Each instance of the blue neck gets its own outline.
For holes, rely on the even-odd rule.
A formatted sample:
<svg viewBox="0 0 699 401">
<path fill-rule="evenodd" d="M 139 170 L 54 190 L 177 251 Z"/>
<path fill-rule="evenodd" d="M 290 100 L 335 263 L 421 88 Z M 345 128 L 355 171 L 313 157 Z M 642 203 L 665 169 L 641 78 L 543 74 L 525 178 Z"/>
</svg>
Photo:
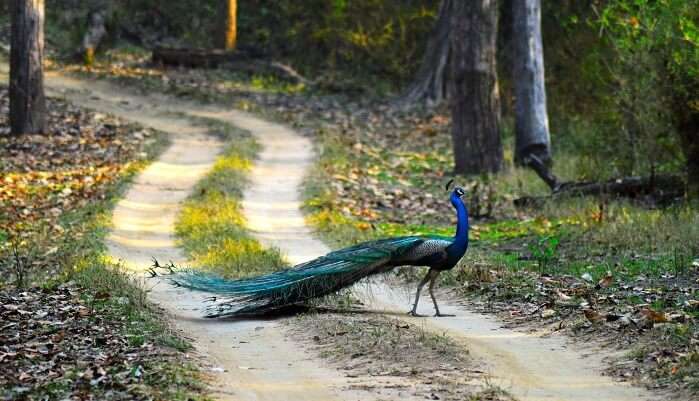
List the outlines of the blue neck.
<svg viewBox="0 0 699 401">
<path fill-rule="evenodd" d="M 457 226 L 456 233 L 454 238 L 454 242 L 456 245 L 467 246 L 468 242 L 469 222 L 468 212 L 466 207 L 462 200 L 457 196 L 453 196 L 451 200 L 453 205 L 456 209 L 457 213 Z"/>
</svg>

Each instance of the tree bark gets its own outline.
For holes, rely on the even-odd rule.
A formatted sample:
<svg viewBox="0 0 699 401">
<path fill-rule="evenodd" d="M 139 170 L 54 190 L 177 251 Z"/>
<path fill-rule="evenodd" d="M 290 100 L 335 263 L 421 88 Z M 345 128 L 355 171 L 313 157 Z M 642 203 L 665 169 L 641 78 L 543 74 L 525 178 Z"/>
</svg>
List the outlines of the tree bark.
<svg viewBox="0 0 699 401">
<path fill-rule="evenodd" d="M 500 108 L 496 68 L 496 45 L 498 9 L 496 0 L 454 1 L 454 14 L 452 20 L 451 44 L 452 48 L 452 70 L 450 86 L 451 109 L 453 122 L 452 134 L 455 163 L 455 174 L 478 174 L 488 172 L 497 172 L 502 168 L 503 150 L 500 134 Z"/>
<path fill-rule="evenodd" d="M 454 0 L 442 0 L 439 10 L 438 18 L 428 40 L 422 62 L 413 82 L 401 97 L 400 102 L 404 105 L 424 104 L 429 107 L 437 105 L 447 98 L 447 81 L 449 60 L 451 51 L 450 41 L 451 21 Z"/>
<path fill-rule="evenodd" d="M 224 40 L 223 47 L 226 50 L 234 50 L 236 46 L 237 38 L 237 0 L 224 0 L 225 2 Z"/>
<path fill-rule="evenodd" d="M 547 113 L 544 74 L 544 65 L 541 26 L 541 0 L 518 0 L 512 1 L 513 27 L 513 47 L 514 51 L 513 66 L 513 72 L 515 103 L 515 162 L 521 165 L 529 165 L 529 156 L 534 155 L 546 165 L 550 165 L 551 159 L 549 126 Z"/>
<path fill-rule="evenodd" d="M 10 68 L 10 123 L 12 135 L 41 133 L 46 131 L 46 110 L 43 83 L 43 61 L 44 39 L 43 31 L 44 15 L 44 0 L 13 0 L 12 14 Z"/>
</svg>

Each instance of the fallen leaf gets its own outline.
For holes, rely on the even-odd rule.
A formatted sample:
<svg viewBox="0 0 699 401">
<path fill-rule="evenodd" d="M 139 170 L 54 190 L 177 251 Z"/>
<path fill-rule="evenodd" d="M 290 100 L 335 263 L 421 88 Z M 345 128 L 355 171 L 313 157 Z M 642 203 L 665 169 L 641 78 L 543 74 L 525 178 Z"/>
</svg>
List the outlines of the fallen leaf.
<svg viewBox="0 0 699 401">
<path fill-rule="evenodd" d="M 603 278 L 599 280 L 597 284 L 597 288 L 606 288 L 610 286 L 613 282 L 614 278 L 611 272 L 609 270 L 606 275 Z"/>
<path fill-rule="evenodd" d="M 643 308 L 640 312 L 643 317 L 653 324 L 669 322 L 668 316 L 664 313 L 655 311 L 649 308 Z"/>
<path fill-rule="evenodd" d="M 597 324 L 602 322 L 605 320 L 605 316 L 594 310 L 589 308 L 587 309 L 583 309 L 584 316 L 588 319 L 587 320 L 594 324 Z"/>
</svg>

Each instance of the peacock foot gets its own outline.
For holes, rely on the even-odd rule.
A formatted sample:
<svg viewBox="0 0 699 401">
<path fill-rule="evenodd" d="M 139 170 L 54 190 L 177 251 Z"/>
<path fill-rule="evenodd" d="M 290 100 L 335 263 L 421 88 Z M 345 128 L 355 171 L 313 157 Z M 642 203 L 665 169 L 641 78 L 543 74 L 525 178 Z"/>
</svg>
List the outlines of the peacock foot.
<svg viewBox="0 0 699 401">
<path fill-rule="evenodd" d="M 425 315 L 420 314 L 415 311 L 416 310 L 412 310 L 407 313 L 407 314 L 414 317 L 425 317 Z"/>
</svg>

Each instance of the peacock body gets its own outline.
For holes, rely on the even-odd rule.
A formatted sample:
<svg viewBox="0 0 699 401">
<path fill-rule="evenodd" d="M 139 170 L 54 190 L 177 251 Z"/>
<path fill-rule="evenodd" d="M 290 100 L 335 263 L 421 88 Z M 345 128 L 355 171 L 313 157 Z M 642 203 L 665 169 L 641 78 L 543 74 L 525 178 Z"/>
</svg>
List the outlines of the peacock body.
<svg viewBox="0 0 699 401">
<path fill-rule="evenodd" d="M 457 187 L 451 193 L 450 200 L 457 213 L 457 228 L 454 237 L 432 236 L 408 236 L 389 238 L 366 242 L 331 252 L 323 256 L 288 269 L 256 277 L 234 280 L 228 280 L 214 274 L 193 270 L 179 271 L 167 277 L 176 285 L 215 294 L 221 301 L 209 307 L 207 317 L 233 317 L 263 314 L 276 309 L 332 294 L 365 278 L 390 271 L 398 266 L 428 266 L 430 270 L 418 286 L 415 304 L 411 312 L 415 315 L 420 292 L 426 283 L 430 282 L 430 291 L 437 314 L 441 316 L 432 289 L 440 272 L 453 268 L 467 251 L 469 226 L 467 209 L 461 198 L 465 191 Z"/>
</svg>

